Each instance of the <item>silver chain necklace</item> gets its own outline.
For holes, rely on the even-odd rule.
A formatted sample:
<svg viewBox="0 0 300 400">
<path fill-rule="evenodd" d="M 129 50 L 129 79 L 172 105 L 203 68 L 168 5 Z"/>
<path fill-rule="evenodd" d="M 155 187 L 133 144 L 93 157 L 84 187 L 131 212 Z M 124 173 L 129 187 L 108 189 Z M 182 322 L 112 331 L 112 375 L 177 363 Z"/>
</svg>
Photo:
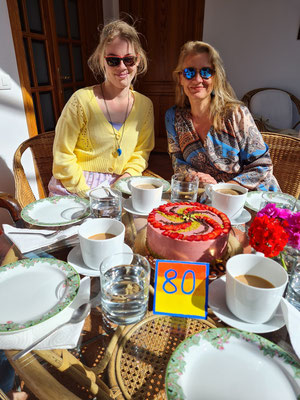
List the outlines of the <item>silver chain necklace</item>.
<svg viewBox="0 0 300 400">
<path fill-rule="evenodd" d="M 112 119 L 109 112 L 107 104 L 105 98 L 103 89 L 101 83 L 100 88 L 101 86 L 101 91 L 104 102 L 108 116 L 109 116 L 109 121 L 112 127 L 116 143 L 116 150 L 112 153 L 115 158 L 122 155 L 122 151 L 120 147 L 124 132 L 127 115 L 129 107 L 129 97 L 130 91 L 128 91 L 128 98 L 126 111 L 124 120 L 123 125 L 122 132 L 120 138 L 121 139 L 118 139 L 118 135 L 113 125 Z"/>
</svg>

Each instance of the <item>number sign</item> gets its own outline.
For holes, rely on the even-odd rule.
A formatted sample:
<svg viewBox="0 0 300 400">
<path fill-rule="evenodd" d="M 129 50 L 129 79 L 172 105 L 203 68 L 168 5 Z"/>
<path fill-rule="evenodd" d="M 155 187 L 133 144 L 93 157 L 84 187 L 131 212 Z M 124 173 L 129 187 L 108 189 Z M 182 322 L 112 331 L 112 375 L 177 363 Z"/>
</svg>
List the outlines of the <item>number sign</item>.
<svg viewBox="0 0 300 400">
<path fill-rule="evenodd" d="M 209 263 L 186 262 L 163 260 L 156 260 L 155 285 L 154 301 L 153 314 L 164 314 L 184 317 L 188 317 L 205 319 L 207 316 L 208 278 L 209 272 Z"/>
</svg>

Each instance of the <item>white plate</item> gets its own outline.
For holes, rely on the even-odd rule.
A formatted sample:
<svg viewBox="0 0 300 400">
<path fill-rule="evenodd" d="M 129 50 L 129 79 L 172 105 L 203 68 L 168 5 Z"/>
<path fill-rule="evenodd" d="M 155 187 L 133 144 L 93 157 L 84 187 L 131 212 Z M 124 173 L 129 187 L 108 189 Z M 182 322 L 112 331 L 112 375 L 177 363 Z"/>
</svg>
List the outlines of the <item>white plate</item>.
<svg viewBox="0 0 300 400">
<path fill-rule="evenodd" d="M 54 196 L 38 200 L 37 201 L 27 205 L 21 212 L 21 216 L 24 221 L 37 226 L 62 226 L 75 223 L 85 218 L 90 214 L 89 205 L 89 200 L 81 198 L 77 196 Z"/>
<path fill-rule="evenodd" d="M 168 400 L 197 400 L 201 399 L 220 400 L 252 400 L 256 399 L 271 400 L 277 399 L 296 400 L 300 394 L 300 365 L 287 353 L 273 343 L 253 333 L 242 332 L 231 328 L 214 328 L 197 333 L 183 341 L 176 349 L 169 361 L 166 372 L 166 391 Z"/>
<path fill-rule="evenodd" d="M 232 225 L 238 225 L 247 223 L 251 218 L 251 214 L 244 208 L 241 214 L 238 218 L 229 218 Z"/>
<path fill-rule="evenodd" d="M 95 270 L 87 266 L 86 265 L 83 260 L 80 248 L 80 245 L 79 245 L 75 247 L 69 252 L 67 259 L 68 262 L 79 274 L 87 276 L 94 277 L 99 276 L 99 270 Z M 126 244 L 124 243 L 123 245 L 122 252 L 133 253 L 132 249 Z"/>
<path fill-rule="evenodd" d="M 139 176 L 137 177 L 129 177 L 121 179 L 116 182 L 114 186 L 122 192 L 126 194 L 131 194 L 131 190 L 129 189 L 128 184 L 129 180 L 131 180 L 143 178 L 143 180 L 147 181 L 148 180 L 160 182 L 164 183 L 163 184 L 163 192 L 165 192 L 169 190 L 170 188 L 170 183 L 167 181 L 166 180 L 154 177 L 146 176 Z"/>
<path fill-rule="evenodd" d="M 124 200 L 123 204 L 123 208 L 128 212 L 132 214 L 138 215 L 141 216 L 148 216 L 150 212 L 140 212 L 135 210 L 132 205 L 132 201 L 131 197 L 125 200 Z M 162 200 L 160 204 L 161 205 L 165 204 L 168 202 L 164 200 Z"/>
<path fill-rule="evenodd" d="M 245 206 L 250 209 L 257 212 L 260 210 L 261 198 L 262 194 L 267 192 L 261 191 L 251 191 L 247 193 L 247 197 L 246 199 Z M 278 201 L 283 203 L 283 204 L 287 203 L 287 200 L 292 200 L 295 202 L 296 206 L 296 210 L 299 211 L 300 209 L 300 200 L 296 201 L 296 198 L 288 194 L 279 192 L 271 192 L 271 195 L 274 201 Z"/>
<path fill-rule="evenodd" d="M 53 258 L 36 258 L 20 260 L 14 263 L 8 264 L 0 268 L 0 333 L 4 333 L 20 331 L 29 328 L 45 321 L 57 314 L 67 307 L 73 300 L 77 294 L 80 284 L 80 278 L 74 268 L 68 264 Z"/>
<path fill-rule="evenodd" d="M 233 327 L 238 329 L 256 333 L 265 333 L 275 331 L 279 329 L 285 325 L 285 323 L 281 309 L 281 307 L 279 306 L 276 313 L 273 318 L 265 323 L 252 324 L 241 320 L 237 317 L 231 313 L 227 306 L 226 301 L 225 289 L 226 281 L 226 275 L 224 275 L 216 280 L 210 283 L 209 287 L 208 302 L 209 306 L 218 318 L 227 324 Z"/>
</svg>

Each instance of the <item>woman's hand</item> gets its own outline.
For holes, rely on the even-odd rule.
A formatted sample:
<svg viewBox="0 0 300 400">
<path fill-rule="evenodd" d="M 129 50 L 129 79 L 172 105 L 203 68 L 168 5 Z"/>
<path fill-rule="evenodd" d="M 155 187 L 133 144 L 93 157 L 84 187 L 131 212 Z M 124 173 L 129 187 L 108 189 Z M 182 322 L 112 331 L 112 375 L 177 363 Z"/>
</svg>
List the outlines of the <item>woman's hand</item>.
<svg viewBox="0 0 300 400">
<path fill-rule="evenodd" d="M 197 176 L 199 179 L 199 183 L 206 184 L 217 184 L 217 182 L 211 175 L 200 172 L 194 172 L 190 173 L 194 176 Z"/>
<path fill-rule="evenodd" d="M 128 173 L 125 173 L 122 175 L 117 179 L 116 178 L 116 182 L 115 180 L 114 183 L 111 185 L 113 188 L 116 183 L 118 181 L 124 178 L 130 177 L 132 176 Z"/>
</svg>

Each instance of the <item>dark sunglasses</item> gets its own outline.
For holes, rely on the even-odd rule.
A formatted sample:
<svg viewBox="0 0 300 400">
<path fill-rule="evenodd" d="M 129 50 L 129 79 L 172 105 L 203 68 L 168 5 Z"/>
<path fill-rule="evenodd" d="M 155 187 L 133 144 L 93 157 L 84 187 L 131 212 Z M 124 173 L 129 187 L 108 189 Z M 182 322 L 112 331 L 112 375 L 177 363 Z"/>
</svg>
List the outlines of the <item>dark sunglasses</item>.
<svg viewBox="0 0 300 400">
<path fill-rule="evenodd" d="M 207 79 L 211 78 L 214 73 L 214 71 L 212 68 L 208 67 L 204 67 L 200 69 L 197 69 L 193 67 L 187 67 L 189 68 L 185 68 L 182 72 L 183 76 L 188 80 L 189 80 L 193 79 L 196 75 L 197 71 L 199 71 L 200 75 L 203 79 Z"/>
<path fill-rule="evenodd" d="M 130 67 L 135 65 L 137 61 L 137 56 L 126 56 L 122 58 L 121 57 L 113 56 L 105 56 L 106 61 L 109 67 L 115 67 L 120 65 L 120 64 L 122 60 L 125 65 L 125 66 Z"/>
</svg>

